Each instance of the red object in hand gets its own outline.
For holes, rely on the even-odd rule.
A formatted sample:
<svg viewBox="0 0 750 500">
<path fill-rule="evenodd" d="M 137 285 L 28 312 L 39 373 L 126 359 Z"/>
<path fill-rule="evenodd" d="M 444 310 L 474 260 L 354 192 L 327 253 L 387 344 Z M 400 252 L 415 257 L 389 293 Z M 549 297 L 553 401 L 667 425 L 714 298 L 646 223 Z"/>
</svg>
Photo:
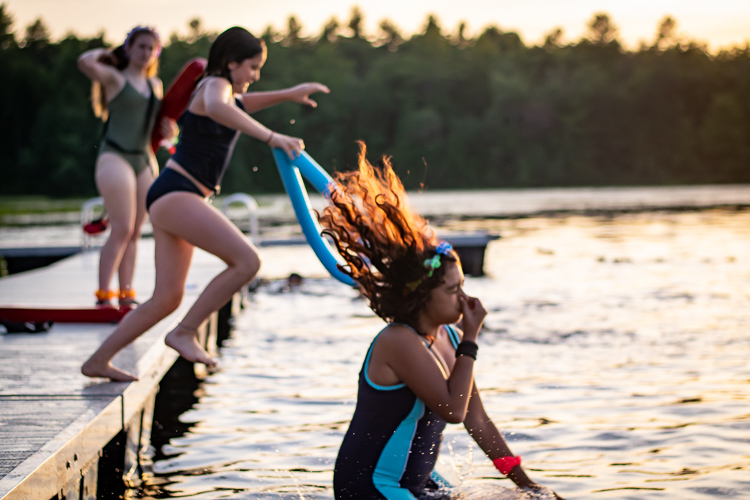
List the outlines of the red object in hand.
<svg viewBox="0 0 750 500">
<path fill-rule="evenodd" d="M 162 101 L 161 107 L 157 115 L 155 124 L 151 138 L 151 146 L 153 151 L 156 152 L 160 146 L 164 138 L 161 128 L 161 123 L 164 118 L 175 120 L 184 112 L 196 87 L 198 78 L 202 76 L 205 71 L 207 64 L 206 59 L 200 58 L 196 58 L 189 61 L 180 71 L 167 90 Z"/>
</svg>

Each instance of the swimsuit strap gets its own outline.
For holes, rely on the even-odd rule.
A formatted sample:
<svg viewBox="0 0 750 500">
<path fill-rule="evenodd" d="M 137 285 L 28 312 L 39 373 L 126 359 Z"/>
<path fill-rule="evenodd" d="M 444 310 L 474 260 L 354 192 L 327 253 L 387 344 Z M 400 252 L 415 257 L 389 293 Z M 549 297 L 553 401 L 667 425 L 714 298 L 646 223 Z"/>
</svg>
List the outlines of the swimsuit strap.
<svg viewBox="0 0 750 500">
<path fill-rule="evenodd" d="M 198 91 L 204 84 L 208 81 L 206 77 L 203 77 L 196 85 L 196 86 L 191 95 L 187 105 L 186 104 L 185 111 L 188 112 L 195 114 L 193 112 L 189 110 L 190 106 Z M 202 115 L 195 115 L 198 116 L 204 116 Z"/>
<path fill-rule="evenodd" d="M 446 325 L 448 324 L 444 325 L 444 326 L 449 335 L 449 339 L 450 339 L 453 345 L 453 346 L 457 348 L 460 342 L 460 338 L 457 331 L 456 330 L 452 325 Z"/>
<path fill-rule="evenodd" d="M 149 88 L 150 92 L 148 105 L 144 120 L 144 135 L 148 135 L 148 130 L 150 122 L 151 114 L 156 102 L 156 98 L 154 90 L 151 83 L 150 78 L 147 78 L 147 84 Z"/>
<path fill-rule="evenodd" d="M 412 327 L 410 325 L 403 323 L 391 323 L 394 324 L 401 325 L 405 326 L 421 337 L 420 338 L 438 363 L 439 367 L 445 376 L 448 377 L 447 367 L 443 365 L 443 363 L 439 357 L 438 359 L 436 352 L 432 350 L 430 343 Z M 441 326 L 446 329 L 449 339 L 454 347 L 455 349 L 458 345 L 458 334 L 454 327 L 446 324 Z"/>
<path fill-rule="evenodd" d="M 191 95 L 187 105 L 185 108 L 185 112 L 189 112 L 196 116 L 207 117 L 207 115 L 199 115 L 189 110 L 191 104 L 199 89 L 208 81 L 207 77 L 203 77 L 197 84 Z M 235 97 L 235 102 L 239 104 L 240 109 L 245 110 L 244 106 L 239 98 Z M 212 75 L 208 75 L 209 78 Z"/>
</svg>

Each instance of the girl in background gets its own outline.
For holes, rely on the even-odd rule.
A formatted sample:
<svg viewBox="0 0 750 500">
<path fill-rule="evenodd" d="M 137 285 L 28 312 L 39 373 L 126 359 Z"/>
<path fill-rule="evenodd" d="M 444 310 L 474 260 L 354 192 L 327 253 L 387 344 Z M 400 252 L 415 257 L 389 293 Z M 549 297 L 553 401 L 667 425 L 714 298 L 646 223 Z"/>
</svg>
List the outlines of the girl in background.
<svg viewBox="0 0 750 500">
<path fill-rule="evenodd" d="M 302 140 L 271 131 L 248 115 L 288 100 L 315 107 L 316 103 L 308 97 L 315 92 L 329 92 L 328 88 L 318 83 L 305 83 L 285 90 L 247 93 L 248 86 L 258 80 L 267 55 L 265 43 L 240 27 L 233 27 L 219 35 L 210 49 L 205 77 L 199 82 L 186 111 L 179 119 L 180 135 L 175 154 L 167 162 L 163 171 L 149 191 L 146 202 L 154 232 L 156 281 L 153 297 L 125 316 L 116 329 L 81 368 L 84 375 L 122 381 L 136 380 L 136 376 L 112 365 L 111 360 L 119 351 L 177 308 L 182 300 L 193 251 L 196 246 L 220 258 L 228 267 L 211 281 L 178 325 L 167 335 L 165 342 L 187 360 L 213 366 L 215 362 L 198 342 L 196 329 L 215 311 L 228 302 L 235 293 L 254 278 L 261 266 L 257 250 L 230 220 L 208 202 L 209 197 L 217 193 L 238 136 L 243 133 L 283 150 L 292 157 L 305 148 Z"/>
<path fill-rule="evenodd" d="M 529 478 L 521 465 L 521 457 L 513 455 L 496 426 L 486 413 L 473 377 L 473 369 L 478 350 L 476 341 L 486 312 L 480 301 L 467 295 L 463 289 L 464 278 L 459 259 L 449 244 L 439 242 L 425 220 L 411 211 L 402 185 L 385 157 L 382 168 L 374 169 L 365 158 L 365 147 L 361 145 L 358 171 L 337 174 L 331 204 L 319 218 L 325 233 L 332 237 L 347 264 L 342 270 L 354 279 L 374 312 L 389 324 L 372 341 L 360 373 L 357 403 L 353 417 L 340 449 L 334 469 L 334 493 L 337 500 L 449 498 L 436 493 L 437 485 L 431 478 L 446 423 L 461 423 L 501 473 L 508 476 L 519 487 L 540 490 L 540 486 Z M 451 326 L 460 321 L 461 329 Z"/>
<path fill-rule="evenodd" d="M 105 133 L 100 146 L 95 173 L 96 186 L 103 199 L 111 230 L 107 241 L 101 250 L 98 276 L 97 305 L 103 307 L 112 306 L 112 299 L 119 298 L 119 305 L 129 307 L 135 304 L 133 277 L 138 243 L 147 214 L 145 203 L 146 195 L 158 172 L 157 162 L 150 147 L 150 138 L 162 97 L 163 89 L 162 82 L 156 75 L 161 45 L 157 32 L 153 28 L 139 26 L 131 30 L 123 44 L 111 51 L 103 48 L 86 51 L 78 59 L 78 67 L 92 82 L 92 104 L 96 115 L 106 122 Z M 173 124 L 169 119 L 162 123 L 165 137 L 172 137 Z M 110 286 L 116 270 L 119 281 L 119 291 L 110 290 Z"/>
</svg>

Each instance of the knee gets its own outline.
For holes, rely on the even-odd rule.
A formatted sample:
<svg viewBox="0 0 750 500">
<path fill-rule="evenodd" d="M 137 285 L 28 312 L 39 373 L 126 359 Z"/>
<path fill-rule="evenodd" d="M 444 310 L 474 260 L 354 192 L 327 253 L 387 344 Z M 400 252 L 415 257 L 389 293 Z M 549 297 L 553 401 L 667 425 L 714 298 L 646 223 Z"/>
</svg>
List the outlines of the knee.
<svg viewBox="0 0 750 500">
<path fill-rule="evenodd" d="M 128 241 L 132 238 L 134 233 L 134 229 L 131 224 L 121 223 L 112 223 L 110 231 L 110 238 L 122 242 Z"/>
<path fill-rule="evenodd" d="M 133 241 L 137 241 L 141 238 L 142 232 L 142 231 L 141 227 L 134 227 L 130 235 L 130 240 Z"/>
<path fill-rule="evenodd" d="M 153 303 L 159 310 L 159 312 L 165 316 L 175 311 L 181 303 L 184 295 L 182 290 L 155 290 L 152 299 Z"/>
<path fill-rule="evenodd" d="M 257 274 L 260 268 L 261 263 L 260 258 L 256 252 L 250 247 L 248 247 L 247 251 L 242 254 L 233 264 L 233 266 L 246 282 L 250 282 Z"/>
</svg>

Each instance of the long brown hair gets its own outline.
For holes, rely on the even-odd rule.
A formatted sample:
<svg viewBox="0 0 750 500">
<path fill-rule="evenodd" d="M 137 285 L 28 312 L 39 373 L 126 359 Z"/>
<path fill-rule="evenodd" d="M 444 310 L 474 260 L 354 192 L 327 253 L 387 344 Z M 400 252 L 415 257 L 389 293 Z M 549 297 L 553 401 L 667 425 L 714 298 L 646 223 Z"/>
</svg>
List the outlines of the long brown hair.
<svg viewBox="0 0 750 500">
<path fill-rule="evenodd" d="M 442 283 L 446 266 L 426 269 L 425 261 L 438 255 L 437 249 L 440 242 L 424 218 L 414 212 L 410 206 L 402 183 L 392 168 L 390 157 L 383 157 L 380 166 L 374 167 L 366 158 L 366 146 L 359 141 L 358 170 L 334 174 L 335 182 L 331 191 L 331 204 L 318 217 L 326 235 L 333 239 L 346 264 L 340 269 L 355 280 L 375 313 L 386 321 L 404 323 L 415 327 L 418 313 L 427 302 L 431 291 Z M 439 256 L 441 261 L 459 261 L 453 250 Z"/>
<path fill-rule="evenodd" d="M 261 53 L 265 53 L 267 49 L 264 41 L 254 36 L 244 28 L 235 26 L 228 29 L 221 33 L 212 44 L 209 53 L 206 71 L 206 76 L 218 76 L 223 77 L 232 82 L 230 73 L 227 65 L 232 62 L 241 63 L 246 59 L 250 59 Z"/>
<path fill-rule="evenodd" d="M 128 67 L 129 62 L 129 58 L 127 54 L 126 45 L 131 46 L 140 35 L 147 34 L 155 37 L 160 46 L 161 44 L 160 39 L 156 31 L 151 28 L 139 26 L 133 29 L 128 35 L 125 42 L 108 53 L 100 57 L 98 61 L 112 66 L 121 71 Z M 100 118 L 105 122 L 108 118 L 108 100 L 105 94 L 103 86 L 98 81 L 93 81 L 91 88 L 91 99 L 92 107 L 95 116 Z M 156 77 L 158 70 L 158 55 L 146 69 L 146 77 L 151 78 Z"/>
</svg>

